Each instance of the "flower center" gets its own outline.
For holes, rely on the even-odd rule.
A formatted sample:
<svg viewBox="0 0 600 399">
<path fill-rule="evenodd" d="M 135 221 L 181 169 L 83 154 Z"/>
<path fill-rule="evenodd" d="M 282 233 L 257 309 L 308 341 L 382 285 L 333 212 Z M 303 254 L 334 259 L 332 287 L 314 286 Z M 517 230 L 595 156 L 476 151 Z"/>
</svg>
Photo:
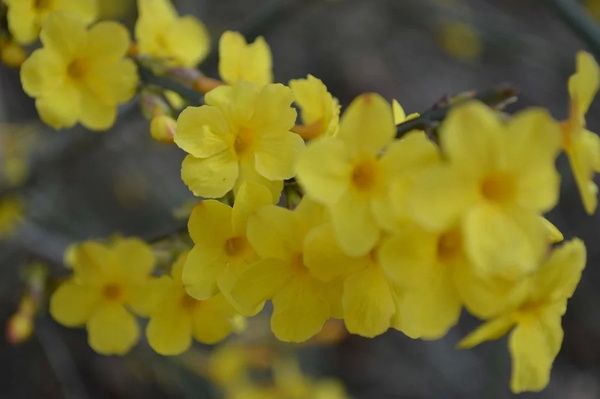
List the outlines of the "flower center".
<svg viewBox="0 0 600 399">
<path fill-rule="evenodd" d="M 225 251 L 228 256 L 232 257 L 236 257 L 242 255 L 245 251 L 247 247 L 248 243 L 246 238 L 241 236 L 235 236 L 237 237 L 232 237 L 226 240 L 225 245 Z"/>
<path fill-rule="evenodd" d="M 116 283 L 109 283 L 104 286 L 102 292 L 104 298 L 110 301 L 120 301 L 123 297 L 124 293 L 121 285 L 120 285 Z"/>
<path fill-rule="evenodd" d="M 376 160 L 366 160 L 358 163 L 353 167 L 351 178 L 353 186 L 359 191 L 364 192 L 370 191 L 376 186 L 377 180 L 377 165 Z"/>
<path fill-rule="evenodd" d="M 243 156 L 248 153 L 254 139 L 252 131 L 246 128 L 241 128 L 238 132 L 235 138 L 234 144 L 234 148 L 235 152 L 239 157 Z"/>
<path fill-rule="evenodd" d="M 68 76 L 72 78 L 74 80 L 80 80 L 86 75 L 87 71 L 87 67 L 85 61 L 81 60 L 74 60 L 69 63 L 69 64 L 67 68 L 67 72 Z"/>
<path fill-rule="evenodd" d="M 484 198 L 492 202 L 503 204 L 511 202 L 514 198 L 516 194 L 516 186 L 513 177 L 505 174 L 493 174 L 486 177 L 482 183 L 480 189 Z"/>
<path fill-rule="evenodd" d="M 194 298 L 184 293 L 181 298 L 180 303 L 181 307 L 185 309 L 190 310 L 199 305 L 201 301 L 197 300 Z"/>
<path fill-rule="evenodd" d="M 462 252 L 462 247 L 463 245 L 461 236 L 460 231 L 456 230 L 450 230 L 441 234 L 438 239 L 437 246 L 437 256 L 438 260 L 445 263 L 454 261 L 460 256 Z"/>
<path fill-rule="evenodd" d="M 303 260 L 303 256 L 302 253 L 297 253 L 292 256 L 291 261 L 291 265 L 293 270 L 297 273 L 301 273 L 301 274 L 309 272 L 308 271 L 308 270 L 304 264 Z"/>
</svg>

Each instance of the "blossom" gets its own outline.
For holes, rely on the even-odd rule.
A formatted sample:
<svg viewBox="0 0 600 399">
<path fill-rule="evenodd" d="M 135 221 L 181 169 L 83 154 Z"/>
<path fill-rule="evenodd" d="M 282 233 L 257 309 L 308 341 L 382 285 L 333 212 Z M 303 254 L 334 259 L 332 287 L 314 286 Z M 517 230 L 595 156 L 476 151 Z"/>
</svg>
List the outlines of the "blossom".
<svg viewBox="0 0 600 399">
<path fill-rule="evenodd" d="M 139 339 L 139 327 L 135 318 L 128 308 L 144 313 L 146 304 L 139 299 L 141 291 L 151 279 L 151 273 L 155 263 L 155 256 L 151 248 L 141 240 L 133 238 L 117 239 L 111 246 L 92 241 L 85 242 L 71 248 L 70 260 L 75 274 L 59 286 L 50 299 L 50 313 L 55 320 L 68 327 L 87 326 L 89 345 L 97 352 L 103 354 L 126 354 Z"/>
<path fill-rule="evenodd" d="M 294 164 L 299 153 L 304 147 L 304 142 L 298 135 L 290 132 L 296 118 L 296 112 L 291 106 L 293 95 L 290 89 L 280 84 L 270 84 L 261 88 L 249 82 L 238 82 L 231 86 L 220 86 L 210 91 L 206 96 L 206 105 L 199 107 L 188 107 L 179 115 L 174 141 L 181 148 L 189 154 L 182 163 L 182 179 L 196 196 L 214 198 L 221 197 L 233 189 L 236 193 L 244 181 L 250 181 L 264 185 L 271 190 L 274 199 L 278 199 L 283 185 L 282 181 L 294 176 Z"/>
<path fill-rule="evenodd" d="M 243 314 L 252 314 L 262 302 L 271 299 L 273 304 L 273 313 L 271 317 L 271 329 L 278 339 L 288 342 L 302 342 L 317 334 L 331 316 L 340 316 L 340 298 L 335 292 L 340 292 L 341 286 L 338 280 L 326 283 L 314 278 L 306 266 L 304 256 L 304 242 L 309 231 L 321 222 L 323 215 L 323 209 L 315 203 L 305 198 L 294 211 L 271 205 L 259 209 L 248 219 L 248 240 L 262 259 L 248 267 L 240 274 L 231 292 L 232 297 L 244 309 Z"/>
<path fill-rule="evenodd" d="M 376 216 L 383 216 L 383 212 L 378 211 L 387 200 L 388 190 L 387 184 L 393 175 L 402 168 L 403 160 L 397 153 L 402 151 L 402 141 L 394 141 L 395 128 L 390 105 L 379 95 L 373 93 L 363 95 L 354 100 L 343 116 L 337 138 L 324 137 L 311 143 L 300 157 L 296 166 L 298 180 L 311 198 L 328 207 L 339 243 L 346 253 L 357 256 L 366 255 L 380 238 L 380 227 Z M 385 149 L 385 154 L 380 157 L 380 152 Z"/>
<path fill-rule="evenodd" d="M 139 17 L 136 23 L 135 32 L 139 54 L 165 58 L 168 64 L 175 66 L 194 67 L 207 56 L 210 46 L 210 39 L 206 28 L 202 22 L 192 15 L 179 17 L 175 9 L 169 0 L 138 0 Z"/>
<path fill-rule="evenodd" d="M 232 85 L 239 81 L 251 82 L 260 87 L 264 86 L 273 82 L 272 65 L 272 57 L 270 49 L 263 37 L 257 37 L 253 43 L 248 44 L 245 39 L 239 32 L 227 31 L 222 34 L 219 43 L 219 73 L 223 81 L 228 84 Z"/>
<path fill-rule="evenodd" d="M 258 256 L 247 238 L 247 221 L 251 214 L 259 208 L 273 203 L 271 194 L 265 187 L 247 181 L 242 185 L 232 208 L 216 200 L 203 200 L 194 208 L 190 217 L 188 226 L 191 237 L 195 245 L 188 256 L 183 269 L 183 282 L 188 293 L 196 299 L 208 299 L 222 291 L 230 300 L 229 292 L 239 274 L 250 264 L 258 260 Z"/>
<path fill-rule="evenodd" d="M 68 12 L 81 21 L 85 25 L 93 22 L 97 18 L 98 10 L 97 0 L 5 0 L 4 2 L 8 7 L 7 20 L 11 34 L 17 42 L 24 45 L 33 43 L 37 38 L 44 23 L 49 16 L 56 12 Z"/>
<path fill-rule="evenodd" d="M 567 301 L 572 295 L 580 279 L 582 271 L 585 265 L 586 251 L 582 241 L 574 239 L 558 247 L 528 280 L 529 284 L 528 293 L 523 300 L 512 309 L 488 321 L 462 340 L 459 345 L 463 348 L 470 348 L 484 341 L 496 339 L 512 330 L 508 344 L 512 360 L 511 390 L 516 393 L 524 391 L 539 391 L 547 386 L 553 361 L 560 349 L 563 337 L 561 318 L 566 310 Z"/>
<path fill-rule="evenodd" d="M 591 104 L 600 84 L 600 70 L 594 58 L 591 54 L 582 51 L 577 54 L 577 62 L 576 73 L 570 77 L 568 84 L 569 94 L 571 99 L 569 119 L 562 123 L 563 148 L 568 156 L 570 163 L 587 214 L 593 214 L 597 206 L 597 197 L 598 189 L 593 180 L 594 173 L 600 172 L 600 137 L 586 129 L 585 115 Z"/>
<path fill-rule="evenodd" d="M 23 220 L 25 209 L 22 199 L 17 196 L 10 195 L 0 199 L 0 239 L 12 236 L 16 231 Z"/>
<path fill-rule="evenodd" d="M 338 130 L 339 122 L 340 107 L 337 99 L 332 96 L 327 90 L 327 88 L 321 80 L 309 74 L 306 79 L 294 79 L 289 82 L 289 86 L 293 91 L 295 98 L 295 103 L 300 107 L 303 125 L 301 129 L 295 128 L 295 132 L 299 133 L 304 139 L 313 139 L 322 136 L 335 136 Z"/>
<path fill-rule="evenodd" d="M 128 100 L 134 95 L 138 78 L 135 65 L 131 60 L 123 59 L 129 46 L 129 39 L 127 31 L 122 25 L 114 22 L 101 22 L 88 29 L 82 21 L 66 14 L 56 13 L 47 18 L 41 32 L 41 39 L 44 47 L 35 51 L 24 63 L 21 70 L 21 78 L 24 90 L 29 95 L 36 98 L 36 106 L 42 120 L 54 128 L 72 127 L 79 121 L 88 128 L 94 130 L 104 130 L 113 125 L 116 118 L 117 105 Z"/>
<path fill-rule="evenodd" d="M 478 102 L 471 102 L 452 110 L 442 126 L 440 134 L 441 147 L 447 161 L 420 177 L 420 181 L 415 187 L 409 201 L 413 217 L 426 228 L 433 231 L 442 231 L 460 222 L 462 228 L 466 249 L 470 259 L 480 271 L 513 279 L 533 271 L 537 265 L 537 261 L 548 245 L 548 235 L 545 227 L 538 217 L 540 213 L 550 210 L 558 200 L 559 176 L 553 164 L 560 145 L 559 129 L 546 111 L 538 109 L 527 110 L 513 117 L 507 124 L 503 124 L 493 110 Z"/>
<path fill-rule="evenodd" d="M 212 344 L 223 340 L 233 329 L 232 319 L 236 316 L 236 312 L 222 295 L 217 295 L 207 300 L 198 300 L 188 295 L 184 288 L 182 280 L 182 271 L 188 254 L 184 251 L 177 259 L 172 267 L 171 276 L 162 276 L 156 281 L 149 284 L 146 289 L 155 302 L 149 313 L 150 318 L 146 331 L 149 344 L 157 353 L 165 355 L 175 355 L 185 352 L 191 344 L 193 336 L 200 343 Z"/>
</svg>

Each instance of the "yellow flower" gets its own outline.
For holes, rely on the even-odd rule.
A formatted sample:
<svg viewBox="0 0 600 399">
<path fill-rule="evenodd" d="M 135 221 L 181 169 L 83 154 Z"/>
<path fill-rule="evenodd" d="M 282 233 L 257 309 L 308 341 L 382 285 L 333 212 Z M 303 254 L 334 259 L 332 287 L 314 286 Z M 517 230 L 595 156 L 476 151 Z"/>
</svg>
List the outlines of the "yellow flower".
<svg viewBox="0 0 600 399">
<path fill-rule="evenodd" d="M 139 16 L 135 29 L 135 35 L 138 45 L 139 54 L 165 58 L 173 66 L 194 67 L 207 56 L 210 46 L 210 39 L 206 28 L 203 23 L 191 15 L 179 17 L 170 0 L 138 0 L 138 8 Z"/>
<path fill-rule="evenodd" d="M 589 108 L 598 90 L 600 82 L 600 71 L 597 63 L 592 55 L 582 51 L 577 54 L 577 62 L 576 73 L 570 77 L 568 85 L 571 102 L 569 119 L 562 124 L 563 142 L 563 149 L 567 153 L 571 166 L 587 214 L 593 214 L 597 206 L 597 200 L 598 188 L 593 181 L 594 174 L 600 171 L 600 138 L 594 133 L 586 129 L 585 115 Z"/>
<path fill-rule="evenodd" d="M 183 282 L 188 293 L 195 298 L 204 300 L 212 297 L 222 291 L 229 300 L 229 292 L 239 274 L 250 264 L 258 260 L 258 256 L 252 246 L 248 241 L 246 229 L 248 219 L 253 212 L 262 207 L 273 203 L 271 194 L 267 189 L 260 185 L 248 182 L 243 184 L 235 200 L 233 208 L 215 200 L 206 200 L 201 202 L 193 209 L 188 225 L 190 235 L 195 245 L 188 255 L 183 272 Z"/>
<path fill-rule="evenodd" d="M 529 279 L 529 291 L 527 297 L 515 308 L 485 323 L 465 338 L 458 346 L 465 348 L 470 348 L 482 342 L 499 338 L 512 329 L 508 344 L 512 360 L 511 390 L 516 393 L 524 391 L 540 391 L 548 384 L 552 364 L 560 349 L 563 337 L 561 318 L 566 310 L 567 301 L 572 295 L 580 279 L 582 271 L 585 265 L 586 251 L 582 241 L 575 239 L 556 248 L 549 257 Z"/>
<path fill-rule="evenodd" d="M 0 239 L 12 236 L 16 231 L 23 219 L 25 209 L 22 201 L 19 197 L 13 196 L 6 196 L 0 200 Z"/>
<path fill-rule="evenodd" d="M 294 130 L 306 139 L 313 139 L 322 136 L 335 136 L 338 130 L 339 122 L 340 107 L 337 99 L 328 92 L 326 87 L 321 80 L 309 74 L 306 79 L 297 79 L 289 81 L 289 86 L 292 90 L 294 94 L 296 104 L 300 107 L 304 131 Z"/>
<path fill-rule="evenodd" d="M 402 151 L 404 146 L 402 140 L 394 141 L 395 128 L 390 105 L 379 95 L 373 93 L 363 95 L 354 100 L 342 118 L 339 132 L 336 138 L 324 137 L 311 143 L 300 157 L 297 164 L 297 177 L 308 195 L 329 208 L 338 241 L 346 253 L 356 256 L 366 255 L 380 238 L 380 227 L 376 216 L 384 216 L 385 212 L 379 211 L 387 200 L 389 180 L 403 167 Z M 388 150 L 382 157 L 379 153 L 384 149 Z"/>
<path fill-rule="evenodd" d="M 35 51 L 24 63 L 21 70 L 21 78 L 24 90 L 29 95 L 36 98 L 36 106 L 42 120 L 55 128 L 71 127 L 79 121 L 88 128 L 94 130 L 105 130 L 114 124 L 118 104 L 128 100 L 134 95 L 138 78 L 134 61 L 122 59 L 130 45 L 127 30 L 121 25 L 114 22 L 100 22 L 88 30 L 82 21 L 66 14 L 56 13 L 47 18 L 41 32 L 41 39 L 44 47 Z"/>
<path fill-rule="evenodd" d="M 155 283 L 150 283 L 147 289 L 154 298 L 156 304 L 149 313 L 150 320 L 147 326 L 146 333 L 150 346 L 158 353 L 164 355 L 175 355 L 185 352 L 191 344 L 192 336 L 199 342 L 207 344 L 213 344 L 222 340 L 231 333 L 233 327 L 232 320 L 237 313 L 222 295 L 217 295 L 208 300 L 200 301 L 188 295 L 184 288 L 182 280 L 182 272 L 188 253 L 182 253 L 177 259 L 172 268 L 171 276 L 162 276 Z"/>
<path fill-rule="evenodd" d="M 130 238 L 116 240 L 113 245 L 109 246 L 92 241 L 85 242 L 72 248 L 71 258 L 74 274 L 71 278 L 59 286 L 50 299 L 50 312 L 53 318 L 63 325 L 70 327 L 87 326 L 89 344 L 97 352 L 103 354 L 124 354 L 130 350 L 139 339 L 139 327 L 135 318 L 128 309 L 129 306 L 143 314 L 146 305 L 138 299 L 142 289 L 150 281 L 151 273 L 155 263 L 155 256 L 150 247 L 139 239 Z"/>
<path fill-rule="evenodd" d="M 175 138 L 175 143 L 189 154 L 182 163 L 182 179 L 196 196 L 213 198 L 222 197 L 232 189 L 236 192 L 244 181 L 250 181 L 264 185 L 271 190 L 274 199 L 278 200 L 283 186 L 282 180 L 290 178 L 294 175 L 293 166 L 299 153 L 304 147 L 304 142 L 298 135 L 289 131 L 295 123 L 296 112 L 291 106 L 293 95 L 290 89 L 280 84 L 271 84 L 260 88 L 249 82 L 239 82 L 231 86 L 221 86 L 214 89 L 206 95 L 206 105 L 199 107 L 188 107 L 179 116 Z"/>
<path fill-rule="evenodd" d="M 274 310 L 271 319 L 271 328 L 277 338 L 287 342 L 302 342 L 317 334 L 329 318 L 337 315 L 335 310 L 340 308 L 333 302 L 341 300 L 333 294 L 340 291 L 341 286 L 337 280 L 330 283 L 325 283 L 314 278 L 305 264 L 303 252 L 305 239 L 309 231 L 321 222 L 323 211 L 321 207 L 309 200 L 304 199 L 293 212 L 273 205 L 260 208 L 248 220 L 248 240 L 262 259 L 248 267 L 241 273 L 230 294 L 243 310 L 242 314 L 252 314 L 259 305 L 268 299 L 272 299 Z"/>
<path fill-rule="evenodd" d="M 232 85 L 239 81 L 244 81 L 253 83 L 261 87 L 273 82 L 272 65 L 272 58 L 270 49 L 264 38 L 259 35 L 253 43 L 248 44 L 245 39 L 239 32 L 227 31 L 221 37 L 219 43 L 219 73 L 224 82 Z"/>
<path fill-rule="evenodd" d="M 452 21 L 443 23 L 440 27 L 438 34 L 439 38 L 439 42 L 442 49 L 451 56 L 461 61 L 475 61 L 481 56 L 483 49 L 481 38 L 475 29 L 471 26 L 462 22 Z"/>
<path fill-rule="evenodd" d="M 81 21 L 85 25 L 92 23 L 97 17 L 98 9 L 96 0 L 5 0 L 4 2 L 8 7 L 8 11 L 7 18 L 10 32 L 16 41 L 21 44 L 31 44 L 37 39 L 41 28 L 48 17 L 55 12 L 68 12 Z"/>
<path fill-rule="evenodd" d="M 392 104 L 393 113 L 394 121 L 395 125 L 398 125 L 402 123 L 418 117 L 419 117 L 419 113 L 415 113 L 409 114 L 407 117 L 403 108 L 397 100 L 393 99 Z"/>
<path fill-rule="evenodd" d="M 481 103 L 471 102 L 452 110 L 441 128 L 441 146 L 447 162 L 427 172 L 416 186 L 409 201 L 415 218 L 429 230 L 442 231 L 458 223 L 462 225 L 466 250 L 471 260 L 480 271 L 513 280 L 534 270 L 548 243 L 548 234 L 538 215 L 551 209 L 558 200 L 559 176 L 553 165 L 560 145 L 559 129 L 546 111 L 535 109 L 525 111 L 515 116 L 505 126 L 500 120 L 496 113 Z"/>
</svg>

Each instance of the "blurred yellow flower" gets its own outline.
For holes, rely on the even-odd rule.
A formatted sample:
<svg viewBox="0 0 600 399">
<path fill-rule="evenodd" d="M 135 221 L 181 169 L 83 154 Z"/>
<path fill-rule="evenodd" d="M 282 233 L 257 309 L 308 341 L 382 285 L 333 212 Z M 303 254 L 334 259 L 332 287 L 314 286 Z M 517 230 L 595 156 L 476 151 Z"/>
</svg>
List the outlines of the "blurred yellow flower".
<svg viewBox="0 0 600 399">
<path fill-rule="evenodd" d="M 14 195 L 10 195 L 0 199 L 0 239 L 7 238 L 11 236 L 15 233 L 24 217 L 25 209 L 22 199 Z"/>
<path fill-rule="evenodd" d="M 568 84 L 569 94 L 571 99 L 569 119 L 562 123 L 563 143 L 563 148 L 568 156 L 571 166 L 587 214 L 593 214 L 597 206 L 598 187 L 593 181 L 594 174 L 600 172 L 600 138 L 594 133 L 586 129 L 585 116 L 598 90 L 600 83 L 600 70 L 594 58 L 591 54 L 582 51 L 577 54 L 576 73 L 570 77 Z"/>
<path fill-rule="evenodd" d="M 202 22 L 192 15 L 179 17 L 170 0 L 137 0 L 139 17 L 135 27 L 135 36 L 137 41 L 139 54 L 165 58 L 170 65 L 175 66 L 194 67 L 206 57 L 210 48 L 210 39 L 206 28 Z"/>
<path fill-rule="evenodd" d="M 116 117 L 117 105 L 128 100 L 134 95 L 138 79 L 134 61 L 123 59 L 129 46 L 128 31 L 121 25 L 114 22 L 101 22 L 88 29 L 82 21 L 67 14 L 56 13 L 47 18 L 41 32 L 41 39 L 44 47 L 35 51 L 24 63 L 21 70 L 21 78 L 24 90 L 29 95 L 36 98 L 36 106 L 42 120 L 56 129 L 73 126 L 79 121 L 88 128 L 94 130 L 105 130 L 114 124 Z"/>
<path fill-rule="evenodd" d="M 152 282 L 146 287 L 147 301 L 156 301 L 149 313 L 150 320 L 147 326 L 146 333 L 150 346 L 158 353 L 164 355 L 176 355 L 184 352 L 190 347 L 193 337 L 199 342 L 207 344 L 213 344 L 222 340 L 233 331 L 233 319 L 237 313 L 222 295 L 217 295 L 207 300 L 197 300 L 186 293 L 182 280 L 182 272 L 188 253 L 182 253 L 172 266 L 171 276 L 163 276 Z"/>
<path fill-rule="evenodd" d="M 227 31 L 221 35 L 219 43 L 219 73 L 223 81 L 228 84 L 232 85 L 239 81 L 244 81 L 253 83 L 260 87 L 269 84 L 273 82 L 272 65 L 272 58 L 270 49 L 264 38 L 260 36 L 252 43 L 248 44 L 245 39 L 239 32 Z"/>
<path fill-rule="evenodd" d="M 68 12 L 81 21 L 83 25 L 89 24 L 96 20 L 98 12 L 97 0 L 3 0 L 8 7 L 8 11 L 7 18 L 10 32 L 16 41 L 21 44 L 31 44 L 36 40 L 44 23 L 49 16 L 56 12 Z"/>
<path fill-rule="evenodd" d="M 550 210 L 557 203 L 560 178 L 553 164 L 560 146 L 559 128 L 546 111 L 539 109 L 527 110 L 515 116 L 505 125 L 494 111 L 479 102 L 471 102 L 452 110 L 441 127 L 441 146 L 447 162 L 431 169 L 421 177 L 409 200 L 415 219 L 432 231 L 442 231 L 458 223 L 462 225 L 465 247 L 470 259 L 481 272 L 513 280 L 533 271 L 548 245 L 548 233 L 539 218 L 540 213 Z"/>
<path fill-rule="evenodd" d="M 50 299 L 50 313 L 55 320 L 68 327 L 87 326 L 89 345 L 97 352 L 103 354 L 126 354 L 139 340 L 139 327 L 135 317 L 128 309 L 129 307 L 142 314 L 147 313 L 148 302 L 141 300 L 141 293 L 151 279 L 151 273 L 155 263 L 155 256 L 151 248 L 141 240 L 133 238 L 118 238 L 111 246 L 92 241 L 85 242 L 71 248 L 70 259 L 73 263 L 74 275 L 58 287 Z"/>
<path fill-rule="evenodd" d="M 293 91 L 295 98 L 295 103 L 299 106 L 303 124 L 302 128 L 297 127 L 293 130 L 305 139 L 314 139 L 321 136 L 336 136 L 339 126 L 339 122 L 340 108 L 338 100 L 331 95 L 322 81 L 312 75 L 308 75 L 307 79 L 297 79 L 289 81 L 289 86 Z"/>
<path fill-rule="evenodd" d="M 582 240 L 574 239 L 554 250 L 549 257 L 528 280 L 529 284 L 528 295 L 515 308 L 496 317 L 481 326 L 461 341 L 459 347 L 470 348 L 486 341 L 496 339 L 504 335 L 512 329 L 508 344 L 512 360 L 511 390 L 516 393 L 527 391 L 539 391 L 546 387 L 549 381 L 553 361 L 560 349 L 563 337 L 561 318 L 566 311 L 567 301 L 572 295 L 579 282 L 586 259 L 586 251 Z"/>
<path fill-rule="evenodd" d="M 262 207 L 273 203 L 272 197 L 269 191 L 261 185 L 247 182 L 242 185 L 234 203 L 233 208 L 215 200 L 205 200 L 199 203 L 193 210 L 189 220 L 188 227 L 190 235 L 195 245 L 188 255 L 183 272 L 183 282 L 188 293 L 198 299 L 208 299 L 221 292 L 230 300 L 230 291 L 240 273 L 250 264 L 258 260 L 258 256 L 252 246 L 248 241 L 246 229 L 248 219 L 253 212 Z M 260 306 L 255 313 L 259 311 Z M 231 303 L 236 306 L 235 302 Z"/>
<path fill-rule="evenodd" d="M 477 31 L 471 26 L 462 22 L 450 21 L 442 24 L 439 29 L 438 34 L 438 38 L 441 48 L 452 57 L 462 61 L 473 61 L 478 59 L 483 51 L 483 47 L 481 39 Z"/>
<path fill-rule="evenodd" d="M 221 197 L 233 189 L 236 194 L 243 181 L 250 181 L 264 185 L 271 190 L 274 200 L 278 200 L 283 186 L 283 180 L 294 176 L 293 166 L 300 151 L 304 149 L 304 142 L 298 135 L 289 131 L 295 123 L 296 112 L 291 106 L 293 95 L 290 89 L 280 84 L 270 84 L 261 88 L 249 82 L 238 82 L 232 86 L 220 86 L 207 93 L 205 100 L 207 105 L 199 107 L 188 107 L 179 116 L 174 140 L 177 145 L 189 154 L 182 163 L 182 179 L 196 196 L 212 198 Z"/>
</svg>

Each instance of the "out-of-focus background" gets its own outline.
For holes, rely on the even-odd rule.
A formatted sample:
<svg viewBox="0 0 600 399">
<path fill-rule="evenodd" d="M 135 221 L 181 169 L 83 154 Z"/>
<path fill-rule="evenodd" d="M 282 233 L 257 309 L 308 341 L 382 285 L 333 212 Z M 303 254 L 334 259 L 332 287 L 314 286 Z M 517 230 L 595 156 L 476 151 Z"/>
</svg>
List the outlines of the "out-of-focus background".
<svg viewBox="0 0 600 399">
<path fill-rule="evenodd" d="M 209 27 L 214 48 L 223 30 L 241 30 L 249 39 L 262 34 L 272 48 L 276 81 L 284 82 L 311 74 L 322 79 L 343 106 L 365 91 L 377 91 L 388 99 L 397 98 L 408 113 L 426 110 L 443 96 L 469 90 L 482 90 L 503 82 L 511 82 L 522 90 L 518 102 L 508 107 L 509 113 L 527 106 L 546 106 L 557 119 L 566 118 L 568 106 L 566 80 L 574 70 L 575 52 L 586 47 L 556 16 L 545 0 L 175 0 L 180 14 L 193 13 Z M 184 152 L 152 140 L 136 101 L 121 107 L 118 124 L 106 133 L 91 133 L 79 127 L 57 132 L 39 123 L 33 102 L 21 91 L 18 70 L 0 66 L 0 193 L 12 184 L 25 201 L 26 219 L 14 236 L 0 242 L 0 326 L 4 327 L 19 305 L 34 260 L 46 260 L 54 276 L 68 273 L 57 264 L 67 243 L 119 234 L 152 237 L 183 223 L 172 212 L 193 198 L 178 176 Z M 509 398 L 510 362 L 505 338 L 468 351 L 454 349 L 457 341 L 478 323 L 466 313 L 445 338 L 435 342 L 415 341 L 394 330 L 374 339 L 343 335 L 332 325 L 329 345 L 274 345 L 259 320 L 249 325 L 253 349 L 245 355 L 257 363 L 265 346 L 287 358 L 293 352 L 298 356 L 302 373 L 315 381 L 337 378 L 354 398 Z M 15 347 L 0 337 L 0 396 L 4 398 L 98 398 L 221 397 L 214 383 L 217 363 L 208 361 L 213 348 L 197 345 L 192 352 L 172 359 L 154 354 L 144 341 L 125 357 L 106 357 L 95 354 L 87 345 L 85 329 L 64 329 L 43 312 L 37 315 L 33 338 Z M 582 281 L 563 320 L 565 338 L 547 389 L 540 393 L 521 395 L 528 398 L 600 398 L 600 215 L 586 217 L 565 159 L 558 161 L 563 176 L 560 205 L 549 216 L 567 238 L 578 236 L 586 241 L 589 257 Z M 132 27 L 135 20 L 135 3 L 127 0 L 102 0 L 106 18 L 117 18 Z M 589 129 L 600 131 L 600 104 L 596 101 L 587 117 Z M 208 76 L 216 76 L 216 55 L 211 56 L 200 67 Z M 588 0 L 584 5 L 600 19 L 600 0 Z M 271 378 L 272 370 L 257 368 L 252 378 Z M 323 399 L 336 397 L 326 389 Z M 236 362 L 228 358 L 223 368 Z"/>
</svg>

